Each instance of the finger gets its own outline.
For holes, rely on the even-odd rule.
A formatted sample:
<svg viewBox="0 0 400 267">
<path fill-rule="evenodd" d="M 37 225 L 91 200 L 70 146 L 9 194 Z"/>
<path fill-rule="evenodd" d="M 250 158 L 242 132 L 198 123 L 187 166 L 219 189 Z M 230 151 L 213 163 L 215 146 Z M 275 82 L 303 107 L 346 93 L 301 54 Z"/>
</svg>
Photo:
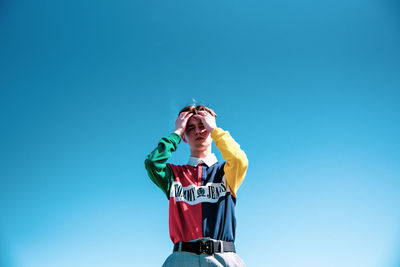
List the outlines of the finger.
<svg viewBox="0 0 400 267">
<path fill-rule="evenodd" d="M 207 116 L 210 114 L 208 112 L 202 111 L 197 112 L 199 113 L 199 115 L 203 116 Z"/>
<path fill-rule="evenodd" d="M 181 118 L 185 118 L 188 114 L 188 112 L 183 112 L 181 113 L 180 113 L 179 117 Z"/>
<path fill-rule="evenodd" d="M 201 119 L 205 117 L 199 114 L 194 114 L 193 117 L 196 118 Z"/>
<path fill-rule="evenodd" d="M 188 121 L 191 117 L 193 114 L 191 113 L 189 113 L 186 115 L 185 116 L 183 119 L 186 121 Z"/>
<path fill-rule="evenodd" d="M 198 119 L 203 123 L 207 122 L 206 121 L 206 117 L 201 115 L 194 115 L 193 117 Z"/>
</svg>

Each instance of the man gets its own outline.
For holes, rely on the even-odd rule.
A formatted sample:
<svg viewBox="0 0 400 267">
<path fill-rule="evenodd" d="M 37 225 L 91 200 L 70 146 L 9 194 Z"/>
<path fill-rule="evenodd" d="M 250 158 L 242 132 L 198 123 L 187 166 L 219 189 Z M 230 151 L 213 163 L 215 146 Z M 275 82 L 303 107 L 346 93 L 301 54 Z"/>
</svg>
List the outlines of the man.
<svg viewBox="0 0 400 267">
<path fill-rule="evenodd" d="M 216 115 L 212 109 L 202 105 L 196 106 L 186 106 L 181 110 L 175 123 L 175 131 L 167 137 L 162 138 L 157 147 L 145 160 L 145 166 L 150 178 L 166 195 L 169 200 L 169 226 L 171 239 L 174 244 L 173 252 L 164 263 L 163 267 L 170 267 L 177 266 L 181 267 L 226 266 L 246 266 L 236 253 L 234 244 L 236 223 L 235 210 L 237 191 L 245 176 L 248 164 L 247 157 L 227 131 L 217 127 L 215 119 Z M 166 162 L 175 150 L 181 140 L 189 144 L 191 154 L 187 165 L 173 165 Z M 218 162 L 211 150 L 213 140 L 226 162 Z"/>
</svg>

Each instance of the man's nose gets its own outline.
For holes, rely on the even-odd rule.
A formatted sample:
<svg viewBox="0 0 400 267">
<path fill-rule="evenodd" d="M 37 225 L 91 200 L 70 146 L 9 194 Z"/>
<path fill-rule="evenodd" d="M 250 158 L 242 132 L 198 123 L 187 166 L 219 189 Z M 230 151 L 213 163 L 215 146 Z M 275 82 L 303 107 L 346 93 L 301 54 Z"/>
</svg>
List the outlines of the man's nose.
<svg viewBox="0 0 400 267">
<path fill-rule="evenodd" d="M 203 129 L 199 127 L 196 127 L 195 130 L 196 130 L 196 134 L 199 134 L 203 132 Z"/>
</svg>

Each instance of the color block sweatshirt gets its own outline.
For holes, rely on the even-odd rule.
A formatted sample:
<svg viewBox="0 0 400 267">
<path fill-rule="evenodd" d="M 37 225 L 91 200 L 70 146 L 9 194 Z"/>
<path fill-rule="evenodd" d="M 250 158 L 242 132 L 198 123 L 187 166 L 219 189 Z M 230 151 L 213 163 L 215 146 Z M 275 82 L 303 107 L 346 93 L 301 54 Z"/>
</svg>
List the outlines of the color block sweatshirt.
<svg viewBox="0 0 400 267">
<path fill-rule="evenodd" d="M 164 192 L 169 200 L 169 222 L 170 236 L 173 243 L 195 240 L 201 238 L 211 238 L 216 240 L 235 241 L 236 220 L 235 215 L 236 193 L 246 174 L 248 163 L 246 155 L 228 132 L 216 127 L 210 135 L 216 146 L 221 152 L 224 162 L 216 162 L 209 166 L 205 164 L 200 164 L 196 166 L 186 165 L 175 165 L 166 163 L 176 149 L 181 140 L 180 136 L 174 133 L 161 139 L 156 149 L 148 155 L 145 161 L 145 167 L 151 180 Z"/>
</svg>

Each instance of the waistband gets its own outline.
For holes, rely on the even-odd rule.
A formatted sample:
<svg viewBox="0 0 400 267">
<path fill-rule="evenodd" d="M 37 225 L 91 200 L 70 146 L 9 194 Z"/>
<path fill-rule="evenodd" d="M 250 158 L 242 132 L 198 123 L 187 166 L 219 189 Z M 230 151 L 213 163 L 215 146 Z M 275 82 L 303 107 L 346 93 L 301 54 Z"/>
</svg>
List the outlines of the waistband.
<svg viewBox="0 0 400 267">
<path fill-rule="evenodd" d="M 178 251 L 182 251 L 194 253 L 199 254 L 197 255 L 203 254 L 207 254 L 211 255 L 215 253 L 234 252 L 236 252 L 235 247 L 233 242 L 222 241 L 218 240 L 214 241 L 215 240 L 197 240 L 199 241 L 189 242 L 179 242 L 174 244 L 174 248 L 173 250 L 174 252 Z"/>
</svg>

